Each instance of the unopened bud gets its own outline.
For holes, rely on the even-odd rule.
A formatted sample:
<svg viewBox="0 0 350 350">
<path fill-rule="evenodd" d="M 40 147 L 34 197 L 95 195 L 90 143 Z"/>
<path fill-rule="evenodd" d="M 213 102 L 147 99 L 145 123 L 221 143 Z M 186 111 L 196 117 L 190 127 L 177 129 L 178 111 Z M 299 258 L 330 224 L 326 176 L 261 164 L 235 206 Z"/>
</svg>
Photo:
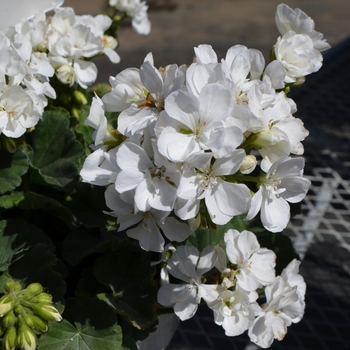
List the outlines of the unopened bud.
<svg viewBox="0 0 350 350">
<path fill-rule="evenodd" d="M 52 302 L 52 295 L 51 295 L 47 293 L 43 292 L 39 294 L 34 298 L 33 299 L 34 302 L 42 304 L 51 304 Z"/>
<path fill-rule="evenodd" d="M 40 334 L 45 332 L 48 330 L 48 326 L 47 321 L 43 320 L 39 317 L 34 315 L 31 315 L 31 319 L 33 323 L 33 327 L 36 332 Z"/>
<path fill-rule="evenodd" d="M 75 99 L 79 104 L 84 105 L 88 103 L 86 102 L 88 102 L 86 97 L 81 91 L 75 90 L 74 90 L 73 94 Z"/>
<path fill-rule="evenodd" d="M 9 292 L 13 290 L 15 286 L 15 281 L 12 279 L 7 279 L 5 283 L 5 287 L 4 285 L 5 290 Z"/>
<path fill-rule="evenodd" d="M 34 294 L 32 295 L 37 295 L 43 291 L 43 288 L 41 284 L 39 283 L 33 283 L 29 285 L 28 285 L 26 289 L 28 292 Z"/>
<path fill-rule="evenodd" d="M 3 346 L 5 349 L 6 350 L 14 350 L 16 346 L 17 331 L 15 327 L 14 326 L 10 326 L 12 327 L 8 328 L 4 335 L 2 342 Z"/>
<path fill-rule="evenodd" d="M 29 292 L 26 292 L 22 294 L 23 299 L 28 300 L 26 301 L 30 301 L 34 296 L 35 295 Z"/>
<path fill-rule="evenodd" d="M 19 329 L 17 337 L 17 343 L 22 349 L 27 350 L 36 350 L 37 338 L 33 331 L 31 330 L 26 326 L 21 326 Z"/>
<path fill-rule="evenodd" d="M 2 320 L 3 325 L 7 328 L 12 326 L 16 323 L 17 319 L 17 318 L 13 312 L 11 311 L 5 315 Z"/>
<path fill-rule="evenodd" d="M 7 137 L 3 137 L 2 140 L 2 144 L 4 148 L 5 149 L 10 153 L 15 153 L 17 149 L 17 145 L 15 140 L 11 138 Z"/>
<path fill-rule="evenodd" d="M 23 314 L 23 319 L 26 325 L 30 328 L 34 328 L 34 324 L 33 319 L 32 320 L 33 315 L 25 314 L 24 316 Z"/>
<path fill-rule="evenodd" d="M 257 164 L 257 161 L 255 156 L 253 155 L 246 155 L 241 165 L 240 170 L 242 174 L 250 174 L 255 168 Z"/>
<path fill-rule="evenodd" d="M 38 315 L 42 318 L 48 321 L 61 321 L 62 319 L 62 317 L 55 307 L 51 305 L 35 304 L 33 305 L 33 309 L 37 315 Z"/>
<path fill-rule="evenodd" d="M 2 317 L 6 314 L 13 309 L 14 302 L 12 297 L 9 295 L 5 295 L 0 298 L 0 317 Z"/>
</svg>

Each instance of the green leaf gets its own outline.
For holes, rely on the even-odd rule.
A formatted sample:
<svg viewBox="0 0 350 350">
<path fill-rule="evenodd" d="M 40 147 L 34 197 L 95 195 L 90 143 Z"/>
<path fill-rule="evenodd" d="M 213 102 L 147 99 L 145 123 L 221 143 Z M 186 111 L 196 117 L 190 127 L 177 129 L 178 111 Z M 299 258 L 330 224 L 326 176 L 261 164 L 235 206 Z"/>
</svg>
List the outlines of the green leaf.
<svg viewBox="0 0 350 350">
<path fill-rule="evenodd" d="M 109 209 L 106 206 L 104 194 L 106 188 L 102 186 L 93 186 L 89 184 L 84 183 L 80 183 L 73 194 L 68 197 L 64 205 L 68 207 L 72 214 L 76 217 L 77 221 L 87 227 L 105 227 L 107 222 L 110 217 L 102 212 Z"/>
<path fill-rule="evenodd" d="M 14 192 L 8 195 L 4 195 L 0 197 L 0 207 L 7 209 L 9 209 L 17 205 L 24 199 L 24 195 L 23 192 Z"/>
<path fill-rule="evenodd" d="M 101 240 L 101 235 L 98 231 L 91 229 L 77 229 L 71 231 L 68 235 L 63 242 L 62 253 L 63 257 L 69 264 L 74 265 L 78 264 L 85 257 L 94 252 Z"/>
<path fill-rule="evenodd" d="M 155 268 L 150 266 L 150 261 L 142 261 L 142 257 L 135 255 L 119 253 L 106 253 L 96 261 L 93 270 L 94 275 L 98 281 L 111 289 L 112 294 L 100 294 L 99 297 L 104 300 L 111 306 L 121 315 L 134 325 L 133 326 L 139 329 L 146 329 L 152 325 L 157 319 L 156 309 L 157 301 L 157 292 L 154 280 Z"/>
<path fill-rule="evenodd" d="M 11 264 L 6 272 L 0 276 L 0 287 L 3 287 L 6 280 L 9 277 L 19 282 L 24 287 L 32 283 L 37 282 L 42 284 L 47 292 L 51 294 L 55 301 L 63 302 L 63 296 L 66 290 L 66 285 L 61 275 L 53 270 L 57 263 L 56 255 L 51 251 L 48 248 L 45 244 L 39 243 L 25 252 L 20 258 L 13 262 Z"/>
<path fill-rule="evenodd" d="M 54 249 L 48 237 L 39 229 L 36 226 L 32 225 L 21 219 L 0 221 L 0 272 L 7 270 L 11 263 L 21 257 L 25 252 L 27 250 L 38 243 L 45 243 L 47 247 L 46 249 Z"/>
<path fill-rule="evenodd" d="M 277 275 L 280 275 L 283 269 L 295 258 L 300 260 L 300 259 L 293 246 L 290 238 L 282 233 L 273 233 L 266 231 L 256 234 L 256 235 L 261 246 L 270 249 L 274 251 L 277 257 L 275 270 Z"/>
<path fill-rule="evenodd" d="M 81 159 L 84 153 L 81 145 L 76 139 L 75 135 L 69 128 L 69 114 L 64 110 L 58 109 L 48 111 L 43 114 L 43 119 L 36 127 L 33 133 L 33 152 L 31 156 L 31 165 L 33 169 L 31 172 L 31 182 L 39 184 L 48 184 L 59 190 L 69 192 L 77 183 L 79 179 L 79 172 L 78 167 L 81 163 Z"/>
<path fill-rule="evenodd" d="M 33 210 L 42 209 L 56 216 L 62 220 L 70 227 L 73 219 L 72 215 L 69 209 L 65 207 L 59 202 L 56 200 L 46 196 L 32 192 L 26 192 L 23 197 L 23 200 L 17 204 L 19 208 L 27 210 Z"/>
<path fill-rule="evenodd" d="M 196 247 L 199 251 L 202 251 L 205 247 L 210 246 L 214 246 L 220 244 L 223 240 L 224 233 L 220 231 L 216 232 L 214 232 L 208 229 L 197 229 L 186 241 L 186 245 L 192 245 Z"/>
<path fill-rule="evenodd" d="M 52 324 L 48 332 L 42 335 L 39 340 L 38 346 L 39 350 L 121 350 L 122 340 L 122 336 L 121 329 L 117 323 L 117 317 L 111 308 L 103 302 L 95 298 L 78 300 L 73 306 L 67 308 L 64 315 L 69 321 L 65 319 L 58 323 Z"/>
<path fill-rule="evenodd" d="M 12 154 L 3 150 L 0 150 L 0 194 L 13 190 L 19 186 L 22 181 L 21 177 L 27 172 L 28 168 L 28 157 L 22 145 L 17 147 L 16 152 Z"/>
</svg>

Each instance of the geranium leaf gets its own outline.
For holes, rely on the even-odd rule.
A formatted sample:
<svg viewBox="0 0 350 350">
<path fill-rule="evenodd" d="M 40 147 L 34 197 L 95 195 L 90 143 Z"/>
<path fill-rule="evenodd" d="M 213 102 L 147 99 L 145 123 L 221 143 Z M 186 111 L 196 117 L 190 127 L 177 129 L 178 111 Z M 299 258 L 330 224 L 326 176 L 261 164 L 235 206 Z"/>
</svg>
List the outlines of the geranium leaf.
<svg viewBox="0 0 350 350">
<path fill-rule="evenodd" d="M 46 111 L 43 115 L 43 119 L 36 127 L 33 133 L 33 153 L 31 157 L 31 165 L 34 169 L 31 173 L 31 182 L 41 184 L 51 184 L 54 188 L 68 192 L 76 185 L 79 179 L 79 174 L 78 167 L 84 152 L 82 146 L 76 139 L 75 135 L 69 128 L 69 113 L 62 109 Z"/>
<path fill-rule="evenodd" d="M 17 147 L 16 152 L 12 154 L 7 152 L 3 150 L 0 151 L 0 194 L 13 190 L 19 186 L 22 181 L 21 176 L 27 172 L 28 168 L 28 158 L 27 154 L 21 145 Z"/>
<path fill-rule="evenodd" d="M 25 251 L 21 257 L 12 263 L 4 274 L 0 276 L 0 287 L 3 287 L 6 280 L 9 277 L 19 282 L 24 287 L 32 283 L 37 282 L 42 284 L 47 292 L 51 294 L 55 301 L 63 302 L 63 296 L 66 290 L 66 285 L 61 275 L 53 270 L 53 269 L 57 263 L 56 255 L 51 251 L 48 248 L 45 244 L 40 243 Z"/>
<path fill-rule="evenodd" d="M 38 345 L 39 350 L 121 350 L 122 336 L 121 329 L 117 323 L 117 317 L 111 308 L 105 303 L 95 298 L 90 298 L 77 301 L 72 306 L 68 305 L 64 315 L 66 319 L 63 320 L 59 323 L 52 324 L 48 332 L 41 336 Z"/>
<path fill-rule="evenodd" d="M 0 197 L 0 207 L 4 208 L 5 209 L 9 209 L 17 205 L 24 199 L 24 194 L 21 192 L 14 192 L 8 195 L 4 195 Z"/>
<path fill-rule="evenodd" d="M 96 261 L 93 270 L 94 276 L 98 281 L 111 289 L 112 294 L 100 294 L 99 297 L 115 308 L 116 312 L 129 320 L 137 329 L 145 329 L 151 326 L 157 320 L 156 309 L 156 288 L 153 280 L 155 269 L 151 267 L 149 261 L 144 261 L 138 256 L 132 256 L 131 254 L 115 253 L 106 253 Z"/>
<path fill-rule="evenodd" d="M 61 203 L 54 199 L 43 195 L 32 192 L 26 192 L 23 197 L 22 201 L 18 202 L 17 206 L 22 209 L 28 210 L 32 210 L 41 209 L 49 212 L 62 220 L 69 226 L 71 225 L 72 221 L 72 215 L 69 209 L 60 204 Z"/>
<path fill-rule="evenodd" d="M 49 238 L 39 229 L 36 226 L 32 225 L 21 219 L 0 221 L 0 271 L 6 271 L 12 262 L 20 258 L 24 253 L 27 250 L 38 243 L 45 243 L 47 249 L 54 249 Z"/>
<path fill-rule="evenodd" d="M 71 265 L 75 265 L 79 263 L 82 259 L 94 251 L 101 240 L 101 234 L 97 230 L 89 229 L 77 229 L 71 231 L 68 235 L 63 242 L 62 253 L 65 260 Z"/>
</svg>

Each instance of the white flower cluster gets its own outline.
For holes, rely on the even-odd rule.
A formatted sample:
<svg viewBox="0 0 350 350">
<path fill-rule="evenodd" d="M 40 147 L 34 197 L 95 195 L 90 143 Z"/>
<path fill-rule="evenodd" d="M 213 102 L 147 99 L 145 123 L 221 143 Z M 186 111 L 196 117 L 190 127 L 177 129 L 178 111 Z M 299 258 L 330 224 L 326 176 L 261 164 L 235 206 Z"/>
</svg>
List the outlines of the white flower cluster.
<svg viewBox="0 0 350 350">
<path fill-rule="evenodd" d="M 151 30 L 151 23 L 148 18 L 147 12 L 148 8 L 146 1 L 134 0 L 109 0 L 109 5 L 115 7 L 119 11 L 125 13 L 126 16 L 131 18 L 131 23 L 134 30 L 139 34 L 144 35 L 148 35 Z"/>
<path fill-rule="evenodd" d="M 167 262 L 167 271 L 183 283 L 177 284 L 170 283 L 162 285 L 158 294 L 158 301 L 161 305 L 174 308 L 175 314 L 182 320 L 187 320 L 194 315 L 202 298 L 213 311 L 215 323 L 223 327 L 227 336 L 237 336 L 248 330 L 249 339 L 264 349 L 270 347 L 274 339 L 282 340 L 287 332 L 287 327 L 300 321 L 304 315 L 306 285 L 302 276 L 298 273 L 300 262 L 294 259 L 289 263 L 280 276 L 275 276 L 275 255 L 273 251 L 260 247 L 255 235 L 249 231 L 228 230 L 225 235 L 226 251 L 219 247 L 207 247 L 200 254 L 194 246 L 181 246 L 175 251 Z M 204 275 L 209 273 L 213 268 L 218 272 L 220 284 L 207 284 Z"/>
<path fill-rule="evenodd" d="M 286 73 L 285 82 L 290 83 L 298 83 L 299 79 L 303 82 L 303 77 L 310 74 L 318 71 L 321 67 L 323 59 L 321 52 L 330 48 L 330 46 L 323 38 L 323 34 L 314 30 L 314 21 L 302 11 L 298 8 L 294 10 L 283 4 L 277 6 L 276 22 L 277 27 L 281 35 L 278 39 L 274 49 L 274 53 L 277 59 L 281 62 Z"/>
<path fill-rule="evenodd" d="M 286 73 L 281 62 L 276 59 L 266 66 L 261 52 L 239 45 L 233 46 L 228 50 L 225 58 L 218 62 L 216 52 L 208 45 L 201 45 L 195 49 L 195 62 L 188 67 L 173 65 L 158 69 L 154 66 L 152 54 L 147 55 L 140 69 L 132 68 L 126 69 L 110 80 L 112 90 L 101 99 L 95 98 L 87 123 L 95 128 L 95 150 L 86 160 L 81 173 L 83 180 L 96 185 L 114 184 L 106 190 L 106 203 L 119 222 L 121 231 L 137 225 L 127 231 L 128 235 L 139 240 L 142 248 L 159 252 L 163 251 L 165 241 L 160 231 L 170 240 L 181 241 L 204 222 L 224 225 L 237 215 L 245 214 L 248 221 L 259 213 L 265 228 L 272 232 L 281 232 L 290 220 L 290 203 L 301 202 L 308 190 L 311 181 L 303 177 L 304 158 L 290 156 L 303 154 L 302 141 L 308 134 L 301 120 L 292 115 L 296 110 L 295 104 L 284 92 Z M 108 125 L 104 112 L 119 112 L 117 131 Z M 258 176 L 249 176 L 259 163 L 263 174 Z M 254 195 L 246 184 L 250 181 L 255 182 L 258 189 Z M 256 149 L 260 155 L 261 162 L 250 152 Z M 281 13 L 281 5 L 276 13 Z"/>
<path fill-rule="evenodd" d="M 55 74 L 62 83 L 72 85 L 77 83 L 85 89 L 97 79 L 97 66 L 89 59 L 104 52 L 114 64 L 120 61 L 118 54 L 114 50 L 118 42 L 112 37 L 103 35 L 113 22 L 108 16 L 100 15 L 94 17 L 89 15 L 83 16 L 76 16 L 72 8 L 56 8 L 52 18 L 47 18 L 45 13 L 41 12 L 32 19 L 23 21 L 15 26 L 6 28 L 0 35 L 0 132 L 8 137 L 17 138 L 24 134 L 27 129 L 36 125 L 47 105 L 47 97 L 56 99 L 56 92 L 50 84 L 50 78 Z"/>
</svg>

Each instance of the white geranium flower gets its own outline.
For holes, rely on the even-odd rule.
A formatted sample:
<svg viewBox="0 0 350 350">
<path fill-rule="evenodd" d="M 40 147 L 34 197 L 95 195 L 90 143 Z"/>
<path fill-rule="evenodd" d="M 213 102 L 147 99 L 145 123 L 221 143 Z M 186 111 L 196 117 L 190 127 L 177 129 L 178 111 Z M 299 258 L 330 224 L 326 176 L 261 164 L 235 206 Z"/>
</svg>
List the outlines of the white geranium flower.
<svg viewBox="0 0 350 350">
<path fill-rule="evenodd" d="M 147 12 L 148 8 L 146 1 L 134 0 L 109 0 L 109 5 L 116 7 L 119 11 L 127 13 L 125 14 L 132 19 L 132 27 L 138 34 L 147 35 L 150 33 L 151 28 L 151 24 L 148 18 Z"/>
<path fill-rule="evenodd" d="M 176 162 L 180 162 L 184 161 L 192 154 L 206 150 L 210 150 L 214 153 L 224 146 L 225 134 L 226 131 L 232 133 L 232 137 L 226 139 L 231 139 L 233 143 L 236 143 L 238 137 L 243 137 L 237 133 L 237 129 L 225 129 L 223 121 L 230 116 L 233 105 L 233 97 L 230 91 L 221 85 L 217 84 L 208 84 L 202 89 L 198 98 L 190 92 L 177 91 L 168 96 L 165 102 L 165 111 L 170 118 L 163 117 L 156 126 L 159 131 L 158 143 L 159 152 L 170 160 Z M 241 142 L 241 138 L 237 145 Z"/>
<path fill-rule="evenodd" d="M 221 292 L 216 300 L 207 305 L 213 310 L 215 323 L 223 327 L 227 336 L 236 336 L 241 334 L 247 330 L 252 325 L 255 318 L 255 312 L 259 309 L 259 305 L 255 302 L 251 302 L 247 293 L 241 290 L 230 291 L 230 290 L 226 290 Z"/>
<path fill-rule="evenodd" d="M 266 285 L 274 279 L 275 275 L 275 269 L 274 271 L 276 256 L 273 251 L 266 248 L 261 248 L 259 243 L 254 233 L 245 230 L 241 232 L 231 229 L 225 233 L 226 254 L 229 260 L 234 266 L 232 268 L 236 281 L 236 285 L 247 292 L 254 291 L 258 288 Z"/>
<path fill-rule="evenodd" d="M 253 197 L 251 202 L 251 206 L 245 220 L 249 220 L 256 216 L 259 210 L 261 209 L 260 217 L 263 224 L 266 229 L 272 232 L 281 232 L 288 224 L 290 217 L 290 207 L 288 203 L 298 203 L 304 198 L 310 186 L 310 181 L 303 177 L 304 159 L 300 158 L 283 157 L 272 165 L 265 177 L 260 180 L 260 187 Z"/>
<path fill-rule="evenodd" d="M 129 142 L 125 142 L 119 148 L 117 154 L 117 163 L 121 170 L 117 177 L 115 184 L 116 190 L 121 193 L 135 189 L 135 213 L 139 210 L 145 212 L 152 208 L 164 211 L 172 211 L 176 197 L 177 189 L 177 185 L 180 179 L 180 173 L 174 165 L 166 160 L 161 159 L 157 154 L 154 157 L 155 159 L 153 163 L 144 149 L 136 144 Z"/>
<path fill-rule="evenodd" d="M 293 83 L 297 81 L 297 79 L 318 71 L 322 65 L 323 57 L 321 53 L 313 47 L 313 42 L 309 35 L 301 34 L 297 34 L 292 31 L 290 31 L 278 39 L 274 49 L 276 59 L 281 62 L 286 73 L 285 82 L 288 83 Z"/>
<path fill-rule="evenodd" d="M 187 224 L 180 222 L 173 217 L 169 217 L 170 211 L 160 211 L 152 208 L 148 212 L 134 211 L 134 201 L 135 191 L 131 190 L 123 193 L 118 193 L 113 186 L 109 186 L 105 193 L 106 204 L 113 212 L 106 213 L 116 217 L 119 225 L 118 232 L 126 230 L 127 235 L 132 238 L 138 240 L 141 248 L 147 251 L 163 252 L 165 242 L 162 233 L 171 241 L 181 242 L 188 238 L 192 232 L 190 228 Z M 127 229 L 133 225 L 138 225 L 131 229 Z"/>
<path fill-rule="evenodd" d="M 299 261 L 293 260 L 283 271 L 281 276 L 278 276 L 265 288 L 266 302 L 263 306 L 261 314 L 255 319 L 254 323 L 250 328 L 248 334 L 252 342 L 263 348 L 269 348 L 274 339 L 282 340 L 287 332 L 287 328 L 292 323 L 296 323 L 300 321 L 304 313 L 305 305 L 304 299 L 305 289 L 305 283 L 301 275 L 298 274 Z"/>
<path fill-rule="evenodd" d="M 87 156 L 85 160 L 82 168 L 80 174 L 84 182 L 100 186 L 104 186 L 115 182 L 116 177 L 120 170 L 116 162 L 116 156 L 117 148 L 113 148 L 107 152 L 104 148 L 97 148 L 94 152 Z"/>
<path fill-rule="evenodd" d="M 103 103 L 101 99 L 96 95 L 93 98 L 89 114 L 85 122 L 85 124 L 95 129 L 93 136 L 95 146 L 99 146 L 104 144 L 106 142 L 111 141 L 115 141 L 115 138 L 111 135 L 110 130 L 111 130 L 108 123 L 103 107 Z"/>
<path fill-rule="evenodd" d="M 191 157 L 188 164 L 183 173 L 179 187 L 177 196 L 178 196 L 175 207 L 175 212 L 181 219 L 186 220 L 195 217 L 199 210 L 201 200 L 204 199 L 209 214 L 212 221 L 217 224 L 225 224 L 235 216 L 246 212 L 250 201 L 250 192 L 246 185 L 230 183 L 223 180 L 222 177 L 236 173 L 239 169 L 245 154 L 243 150 L 236 150 L 230 157 L 218 159 L 212 163 L 212 154 L 208 153 L 204 153 Z"/>
<path fill-rule="evenodd" d="M 320 51 L 323 51 L 330 48 L 330 46 L 323 37 L 323 34 L 319 33 L 314 30 L 315 23 L 308 15 L 298 8 L 294 10 L 285 4 L 281 4 L 277 6 L 275 19 L 277 28 L 283 37 L 287 32 L 292 31 L 298 34 L 306 34 L 312 39 L 314 48 Z"/>
<path fill-rule="evenodd" d="M 128 108 L 134 104 L 138 105 L 139 104 L 144 101 L 147 96 L 147 92 L 141 81 L 139 69 L 135 68 L 129 68 L 124 70 L 114 77 L 110 77 L 110 82 L 112 89 L 109 93 L 105 94 L 102 98 L 104 105 L 106 111 L 111 112 L 120 112 Z"/>
<path fill-rule="evenodd" d="M 26 129 L 35 126 L 39 120 L 40 116 L 38 112 L 33 107 L 33 102 L 29 95 L 25 92 L 23 88 L 19 86 L 11 86 L 5 89 L 0 97 L 0 132 L 9 137 L 17 138 L 23 135 L 26 131 Z"/>
<path fill-rule="evenodd" d="M 216 252 L 214 247 L 206 247 L 200 255 L 196 247 L 190 246 L 179 246 L 168 262 L 168 270 L 171 275 L 185 282 L 185 284 L 167 284 L 162 286 L 158 292 L 158 302 L 162 305 L 168 307 L 173 306 L 175 314 L 183 321 L 193 317 L 197 310 L 199 304 L 202 298 L 208 303 L 214 301 L 218 296 L 220 289 L 219 285 L 207 285 L 202 282 L 202 275 L 211 270 L 215 265 L 217 258 Z"/>
</svg>

